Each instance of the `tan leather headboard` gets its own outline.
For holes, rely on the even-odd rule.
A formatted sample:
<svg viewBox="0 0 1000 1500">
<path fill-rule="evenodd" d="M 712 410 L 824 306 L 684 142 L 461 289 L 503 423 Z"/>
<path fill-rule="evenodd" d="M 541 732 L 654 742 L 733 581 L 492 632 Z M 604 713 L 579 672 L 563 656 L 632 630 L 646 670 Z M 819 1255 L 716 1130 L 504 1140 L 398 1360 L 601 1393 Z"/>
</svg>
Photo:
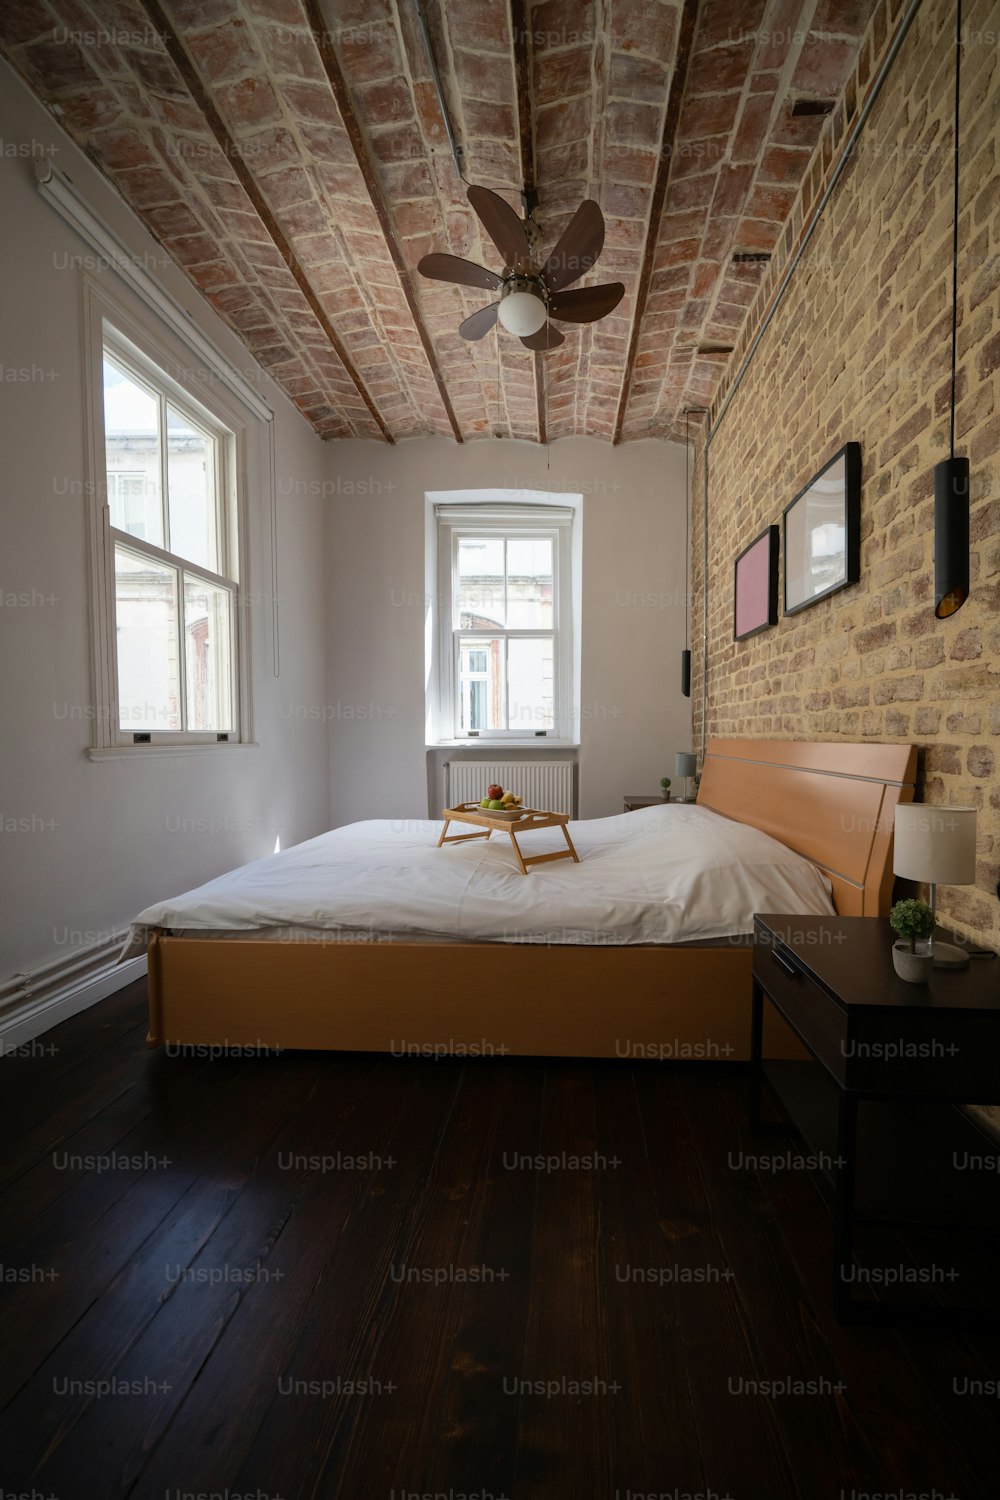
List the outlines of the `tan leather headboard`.
<svg viewBox="0 0 1000 1500">
<path fill-rule="evenodd" d="M 708 741 L 697 802 L 726 816 L 759 828 L 817 864 L 831 880 L 836 908 L 841 915 L 888 915 L 892 891 L 892 825 L 896 803 L 914 800 L 917 754 L 915 746 L 862 743 L 714 739 Z"/>
</svg>

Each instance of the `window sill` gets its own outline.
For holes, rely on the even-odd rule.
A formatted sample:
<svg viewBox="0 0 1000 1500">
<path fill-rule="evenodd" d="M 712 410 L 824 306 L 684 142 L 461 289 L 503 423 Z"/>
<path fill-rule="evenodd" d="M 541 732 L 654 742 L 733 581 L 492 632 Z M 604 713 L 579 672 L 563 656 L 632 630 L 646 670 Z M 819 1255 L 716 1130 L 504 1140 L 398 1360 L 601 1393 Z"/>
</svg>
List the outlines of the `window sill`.
<svg viewBox="0 0 1000 1500">
<path fill-rule="evenodd" d="M 191 743 L 175 745 L 159 744 L 105 747 L 90 747 L 84 752 L 87 758 L 94 762 L 114 760 L 142 759 L 205 754 L 225 754 L 235 751 L 257 750 L 261 747 L 255 742 L 216 743 Z"/>
<path fill-rule="evenodd" d="M 463 748 L 469 750 L 477 750 L 488 749 L 492 751 L 519 750 L 531 749 L 537 751 L 575 749 L 580 748 L 580 742 L 566 739 L 493 739 L 484 737 L 472 739 L 446 739 L 426 742 L 426 749 L 449 748 Z"/>
</svg>

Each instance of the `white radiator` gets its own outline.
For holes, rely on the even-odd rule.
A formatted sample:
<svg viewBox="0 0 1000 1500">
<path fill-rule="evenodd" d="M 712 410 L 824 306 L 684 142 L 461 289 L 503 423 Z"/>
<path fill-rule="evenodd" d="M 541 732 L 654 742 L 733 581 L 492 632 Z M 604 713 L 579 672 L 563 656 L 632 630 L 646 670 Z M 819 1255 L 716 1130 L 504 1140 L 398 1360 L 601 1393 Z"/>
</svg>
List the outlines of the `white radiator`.
<svg viewBox="0 0 1000 1500">
<path fill-rule="evenodd" d="M 497 783 L 521 796 L 525 806 L 544 811 L 573 814 L 573 762 L 568 760 L 549 760 L 511 763 L 456 760 L 447 763 L 448 778 L 447 799 L 449 806 L 456 806 L 464 802 L 481 801 L 491 783 Z"/>
</svg>

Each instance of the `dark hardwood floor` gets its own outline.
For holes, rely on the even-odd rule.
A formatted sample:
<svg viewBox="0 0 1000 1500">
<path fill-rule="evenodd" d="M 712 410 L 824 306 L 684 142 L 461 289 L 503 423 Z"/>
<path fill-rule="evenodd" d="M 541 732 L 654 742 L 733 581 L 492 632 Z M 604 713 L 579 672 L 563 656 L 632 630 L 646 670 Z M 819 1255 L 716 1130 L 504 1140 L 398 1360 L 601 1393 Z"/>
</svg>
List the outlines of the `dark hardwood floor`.
<svg viewBox="0 0 1000 1500">
<path fill-rule="evenodd" d="M 163 1497 L 208 1492 L 275 1497 L 571 1497 L 853 1500 L 876 1493 L 976 1500 L 997 1494 L 1000 1372 L 1000 1337 L 980 1329 L 838 1327 L 831 1314 L 828 1182 L 818 1171 L 747 1168 L 744 1156 L 788 1152 L 789 1141 L 751 1139 L 745 1127 L 746 1072 L 734 1066 L 395 1058 L 364 1055 L 172 1056 L 145 1049 L 144 985 L 133 985 L 1 1063 L 0 1494 Z"/>
</svg>

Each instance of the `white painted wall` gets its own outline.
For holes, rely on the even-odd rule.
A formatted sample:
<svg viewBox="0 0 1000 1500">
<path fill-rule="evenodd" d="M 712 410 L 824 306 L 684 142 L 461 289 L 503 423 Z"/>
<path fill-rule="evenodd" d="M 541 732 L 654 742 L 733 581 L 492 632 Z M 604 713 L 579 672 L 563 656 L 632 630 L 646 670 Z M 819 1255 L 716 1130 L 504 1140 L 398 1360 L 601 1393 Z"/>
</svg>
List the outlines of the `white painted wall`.
<svg viewBox="0 0 1000 1500">
<path fill-rule="evenodd" d="M 252 496 L 250 521 L 254 721 L 259 749 L 147 761 L 91 763 L 84 754 L 92 735 L 84 713 L 67 714 L 66 705 L 85 710 L 92 699 L 89 635 L 79 272 L 66 261 L 93 253 L 36 192 L 30 155 L 57 146 L 56 159 L 102 219 L 140 255 L 162 262 L 163 253 L 113 191 L 5 65 L 0 64 L 0 185 L 7 229 L 0 239 L 3 295 L 0 305 L 0 452 L 0 641 L 0 816 L 0 983 L 123 927 L 142 906 L 272 850 L 315 835 L 329 825 L 327 730 L 321 718 L 286 717 L 287 703 L 322 701 L 326 694 L 326 671 L 323 483 L 333 456 L 175 267 L 156 274 L 275 410 L 281 678 L 274 677 L 269 526 L 264 493 Z M 118 279 L 106 269 L 96 274 L 117 286 Z"/>
<path fill-rule="evenodd" d="M 621 811 L 623 792 L 656 791 L 660 775 L 672 775 L 674 751 L 690 748 L 690 703 L 680 695 L 680 657 L 684 636 L 684 453 L 680 446 L 649 440 L 616 447 L 587 438 L 555 442 L 548 453 L 529 443 L 486 440 L 461 446 L 419 439 L 390 448 L 365 441 L 331 444 L 327 546 L 329 655 L 327 695 L 320 711 L 329 718 L 333 824 L 369 817 L 425 816 L 435 803 L 441 781 L 428 775 L 424 720 L 425 548 L 425 491 L 448 489 L 526 489 L 583 493 L 583 594 L 581 720 L 579 763 L 580 816 L 593 818 Z"/>
</svg>

